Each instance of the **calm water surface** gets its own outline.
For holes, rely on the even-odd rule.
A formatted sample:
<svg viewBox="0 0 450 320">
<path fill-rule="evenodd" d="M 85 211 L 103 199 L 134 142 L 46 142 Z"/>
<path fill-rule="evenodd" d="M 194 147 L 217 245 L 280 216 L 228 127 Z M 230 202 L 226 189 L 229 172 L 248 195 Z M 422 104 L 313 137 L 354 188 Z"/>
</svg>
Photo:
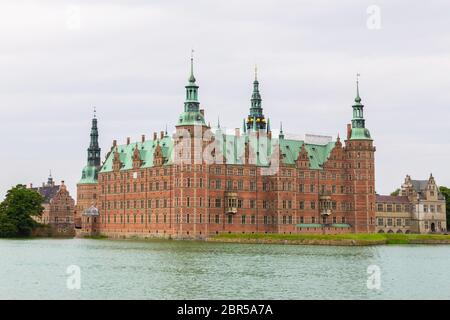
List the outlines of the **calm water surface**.
<svg viewBox="0 0 450 320">
<path fill-rule="evenodd" d="M 337 299 L 450 299 L 450 246 L 398 246 L 352 247 L 275 245 L 225 244 L 185 241 L 149 241 L 145 242 L 78 239 L 39 239 L 35 240 L 0 240 L 0 299 Z M 367 290 L 367 267 L 375 264 L 381 268 L 381 290 Z M 68 290 L 66 283 L 68 276 L 66 270 L 69 265 L 78 265 L 81 271 L 81 290 Z"/>
</svg>

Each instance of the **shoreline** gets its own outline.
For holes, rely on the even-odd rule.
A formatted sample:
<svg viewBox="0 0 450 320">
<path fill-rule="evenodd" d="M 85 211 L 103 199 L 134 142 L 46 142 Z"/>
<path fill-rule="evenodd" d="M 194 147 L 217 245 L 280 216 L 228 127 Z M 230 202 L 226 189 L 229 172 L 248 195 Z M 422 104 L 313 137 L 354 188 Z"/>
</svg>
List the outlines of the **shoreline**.
<svg viewBox="0 0 450 320">
<path fill-rule="evenodd" d="M 450 235 L 436 234 L 230 234 L 224 233 L 201 238 L 187 237 L 163 237 L 151 236 L 141 237 L 137 236 L 129 237 L 115 237 L 103 235 L 93 236 L 63 237 L 42 237 L 16 238 L 1 238 L 4 239 L 25 240 L 44 239 L 82 239 L 101 240 L 124 241 L 195 241 L 215 243 L 259 244 L 298 245 L 344 246 L 366 246 L 389 245 L 450 245 Z"/>
</svg>

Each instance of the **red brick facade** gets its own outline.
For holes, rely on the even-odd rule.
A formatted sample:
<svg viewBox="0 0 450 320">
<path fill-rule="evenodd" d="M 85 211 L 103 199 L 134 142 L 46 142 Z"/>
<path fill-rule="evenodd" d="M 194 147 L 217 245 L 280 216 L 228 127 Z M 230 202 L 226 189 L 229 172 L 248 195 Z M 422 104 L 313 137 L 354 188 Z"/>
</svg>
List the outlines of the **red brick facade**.
<svg viewBox="0 0 450 320">
<path fill-rule="evenodd" d="M 226 136 L 219 130 L 209 135 L 211 128 L 204 123 L 204 111 L 198 109 L 197 88 L 191 69 L 184 112 L 180 117 L 175 133 L 170 137 L 163 131 L 159 137 L 155 134 L 152 140 L 132 143 L 127 139 L 127 145 L 119 146 L 114 142 L 105 162 L 99 169 L 97 184 L 78 184 L 78 200 L 77 211 L 81 213 L 93 204 L 98 207 L 99 215 L 95 226 L 90 226 L 100 234 L 115 237 L 170 237 L 203 237 L 218 233 L 329 233 L 354 232 L 363 233 L 375 231 L 375 182 L 374 145 L 369 133 L 365 126 L 358 92 L 354 107 L 354 116 L 344 145 L 339 138 L 333 143 L 328 143 L 326 147 L 305 142 L 285 139 L 282 131 L 270 154 L 270 164 L 280 162 L 273 174 L 267 174 L 265 166 L 251 160 L 254 154 L 258 160 L 262 151 L 253 147 L 249 137 L 253 134 L 259 137 L 267 134 L 269 142 L 273 142 L 271 130 L 262 113 L 259 83 L 255 78 L 251 113 L 244 128 L 243 161 L 228 161 L 231 147 L 226 143 L 228 150 L 217 148 L 219 137 Z M 234 138 L 240 138 L 241 133 L 237 129 Z"/>
<path fill-rule="evenodd" d="M 151 168 L 141 168 L 138 160 L 134 164 L 134 168 L 124 171 L 120 169 L 119 162 L 112 172 L 98 173 L 98 194 L 94 185 L 78 185 L 78 207 L 79 212 L 95 203 L 100 211 L 97 228 L 99 233 L 111 236 L 156 236 L 201 237 L 221 232 L 298 233 L 374 232 L 375 225 L 374 148 L 371 141 L 347 141 L 345 146 L 338 140 L 322 170 L 309 169 L 308 157 L 304 149 L 300 153 L 295 165 L 282 165 L 274 176 L 261 175 L 261 167 L 254 165 L 202 164 L 162 165 L 163 161 Z M 321 215 L 328 207 L 330 216 Z M 348 229 L 342 224 L 350 224 Z"/>
</svg>

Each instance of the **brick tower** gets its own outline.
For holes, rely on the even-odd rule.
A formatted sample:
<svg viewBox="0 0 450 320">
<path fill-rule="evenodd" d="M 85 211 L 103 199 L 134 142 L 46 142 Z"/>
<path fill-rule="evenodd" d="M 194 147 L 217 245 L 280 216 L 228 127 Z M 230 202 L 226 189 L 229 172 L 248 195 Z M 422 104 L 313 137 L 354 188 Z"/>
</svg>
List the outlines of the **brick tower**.
<svg viewBox="0 0 450 320">
<path fill-rule="evenodd" d="M 81 228 L 81 216 L 85 210 L 93 206 L 97 206 L 98 189 L 98 173 L 101 166 L 101 162 L 100 158 L 101 152 L 98 141 L 99 136 L 98 131 L 96 114 L 94 108 L 94 115 L 92 121 L 90 137 L 90 144 L 87 150 L 88 155 L 87 160 L 87 165 L 83 168 L 81 180 L 77 183 L 77 203 L 75 213 L 75 224 L 77 228 Z"/>
<path fill-rule="evenodd" d="M 375 148 L 369 131 L 365 126 L 365 121 L 363 113 L 364 106 L 361 102 L 359 91 L 359 79 L 357 79 L 357 93 L 353 107 L 353 117 L 351 125 L 348 125 L 347 136 L 345 151 L 348 163 L 348 178 L 353 196 L 352 206 L 353 215 L 349 219 L 355 233 L 375 232 L 375 167 L 374 156 Z"/>
</svg>

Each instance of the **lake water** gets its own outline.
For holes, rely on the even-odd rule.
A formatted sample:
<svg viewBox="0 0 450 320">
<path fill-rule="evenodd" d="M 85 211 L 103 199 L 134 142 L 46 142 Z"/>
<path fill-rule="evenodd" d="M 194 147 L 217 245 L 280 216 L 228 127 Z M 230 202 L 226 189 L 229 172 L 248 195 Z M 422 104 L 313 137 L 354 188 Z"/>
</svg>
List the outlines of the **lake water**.
<svg viewBox="0 0 450 320">
<path fill-rule="evenodd" d="M 352 247 L 280 245 L 227 244 L 185 241 L 122 241 L 79 239 L 35 239 L 31 240 L 0 240 L 0 299 L 394 299 L 450 299 L 450 246 L 396 246 Z M 79 266 L 81 289 L 68 289 L 67 282 L 69 276 L 66 269 L 72 265 Z M 380 289 L 367 289 L 368 266 L 379 266 Z"/>
</svg>

